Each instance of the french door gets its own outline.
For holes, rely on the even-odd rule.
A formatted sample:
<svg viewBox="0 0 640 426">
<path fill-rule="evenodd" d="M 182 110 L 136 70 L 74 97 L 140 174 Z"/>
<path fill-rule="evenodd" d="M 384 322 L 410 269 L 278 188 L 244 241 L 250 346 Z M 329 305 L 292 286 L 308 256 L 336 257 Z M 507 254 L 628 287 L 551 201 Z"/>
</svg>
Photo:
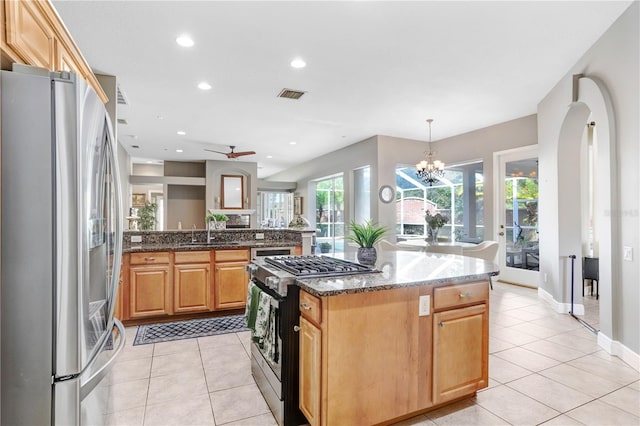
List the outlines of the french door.
<svg viewBox="0 0 640 426">
<path fill-rule="evenodd" d="M 539 248 L 538 205 L 538 169 L 537 146 L 532 146 L 506 151 L 494 153 L 494 164 L 497 168 L 496 201 L 497 222 L 495 227 L 500 248 L 499 252 L 500 280 L 513 283 L 536 287 L 538 286 L 540 253 Z"/>
</svg>

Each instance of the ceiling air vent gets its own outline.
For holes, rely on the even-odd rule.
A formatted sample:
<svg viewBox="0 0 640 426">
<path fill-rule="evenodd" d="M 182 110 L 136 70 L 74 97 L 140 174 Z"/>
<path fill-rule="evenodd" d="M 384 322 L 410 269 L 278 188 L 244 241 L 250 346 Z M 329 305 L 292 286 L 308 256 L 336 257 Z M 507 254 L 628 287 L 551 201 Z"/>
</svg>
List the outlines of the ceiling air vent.
<svg viewBox="0 0 640 426">
<path fill-rule="evenodd" d="M 122 118 L 118 118 L 117 121 L 117 123 L 123 125 L 127 125 L 128 123 L 128 121 L 127 120 Z"/>
<path fill-rule="evenodd" d="M 124 93 L 121 89 L 119 85 L 117 87 L 117 104 L 124 105 L 128 105 L 128 101 Z"/>
<path fill-rule="evenodd" d="M 284 88 L 278 95 L 278 97 L 292 99 L 296 100 L 301 98 L 305 93 L 305 92 Z"/>
</svg>

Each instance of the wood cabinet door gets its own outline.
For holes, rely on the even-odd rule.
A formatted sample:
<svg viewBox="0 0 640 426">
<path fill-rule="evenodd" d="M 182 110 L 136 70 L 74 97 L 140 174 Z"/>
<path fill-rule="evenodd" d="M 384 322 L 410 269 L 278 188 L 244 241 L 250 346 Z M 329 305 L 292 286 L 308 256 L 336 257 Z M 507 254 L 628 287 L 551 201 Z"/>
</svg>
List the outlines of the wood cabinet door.
<svg viewBox="0 0 640 426">
<path fill-rule="evenodd" d="M 131 266 L 129 270 L 130 278 L 130 318 L 141 318 L 172 314 L 170 287 L 171 282 L 169 265 L 155 265 L 151 266 Z"/>
<path fill-rule="evenodd" d="M 300 317 L 300 328 L 299 332 L 300 336 L 299 375 L 299 407 L 311 426 L 320 425 L 321 376 L 321 330 L 303 317 Z"/>
<path fill-rule="evenodd" d="M 226 263 L 216 264 L 215 268 L 214 291 L 214 309 L 229 309 L 245 307 L 247 294 L 249 276 L 246 270 L 247 262 L 235 262 L 233 263 Z"/>
<path fill-rule="evenodd" d="M 212 310 L 210 285 L 211 281 L 210 270 L 210 265 L 207 263 L 203 264 L 183 264 L 174 266 L 174 313 L 204 312 Z"/>
<path fill-rule="evenodd" d="M 6 7 L 6 44 L 15 51 L 26 64 L 34 65 L 53 70 L 56 64 L 55 43 L 55 34 L 43 11 L 41 2 L 27 1 L 4 1 L 2 7 Z"/>
<path fill-rule="evenodd" d="M 465 308 L 449 310 L 434 314 L 433 335 L 433 388 L 434 400 L 436 404 L 457 398 L 471 393 L 487 386 L 488 382 L 488 321 L 486 305 L 482 304 Z"/>
</svg>

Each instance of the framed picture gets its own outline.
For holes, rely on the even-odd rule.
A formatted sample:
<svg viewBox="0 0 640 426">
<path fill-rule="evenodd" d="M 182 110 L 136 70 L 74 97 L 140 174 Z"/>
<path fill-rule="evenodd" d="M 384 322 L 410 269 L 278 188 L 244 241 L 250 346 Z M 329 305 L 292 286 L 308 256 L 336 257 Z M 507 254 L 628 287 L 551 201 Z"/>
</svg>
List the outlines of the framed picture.
<svg viewBox="0 0 640 426">
<path fill-rule="evenodd" d="M 302 207 L 303 197 L 294 197 L 293 211 L 294 215 L 301 215 L 303 211 Z"/>
<path fill-rule="evenodd" d="M 132 195 L 132 206 L 136 207 L 140 207 L 145 205 L 146 199 L 146 194 L 142 193 L 135 193 L 133 194 Z"/>
</svg>

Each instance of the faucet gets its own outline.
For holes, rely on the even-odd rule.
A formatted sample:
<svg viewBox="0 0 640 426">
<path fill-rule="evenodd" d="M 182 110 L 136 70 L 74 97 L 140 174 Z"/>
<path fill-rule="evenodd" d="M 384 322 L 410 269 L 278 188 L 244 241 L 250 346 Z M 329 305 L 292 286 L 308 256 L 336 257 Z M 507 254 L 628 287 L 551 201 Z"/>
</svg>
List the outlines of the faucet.
<svg viewBox="0 0 640 426">
<path fill-rule="evenodd" d="M 211 242 L 215 237 L 214 238 L 211 234 L 211 222 L 213 222 L 214 226 L 217 224 L 215 217 L 212 217 L 210 221 L 207 224 L 207 244 L 210 244 Z"/>
<path fill-rule="evenodd" d="M 194 225 L 193 223 L 192 230 L 192 241 L 190 242 L 195 243 L 196 243 L 195 233 L 196 227 L 195 223 Z"/>
</svg>

